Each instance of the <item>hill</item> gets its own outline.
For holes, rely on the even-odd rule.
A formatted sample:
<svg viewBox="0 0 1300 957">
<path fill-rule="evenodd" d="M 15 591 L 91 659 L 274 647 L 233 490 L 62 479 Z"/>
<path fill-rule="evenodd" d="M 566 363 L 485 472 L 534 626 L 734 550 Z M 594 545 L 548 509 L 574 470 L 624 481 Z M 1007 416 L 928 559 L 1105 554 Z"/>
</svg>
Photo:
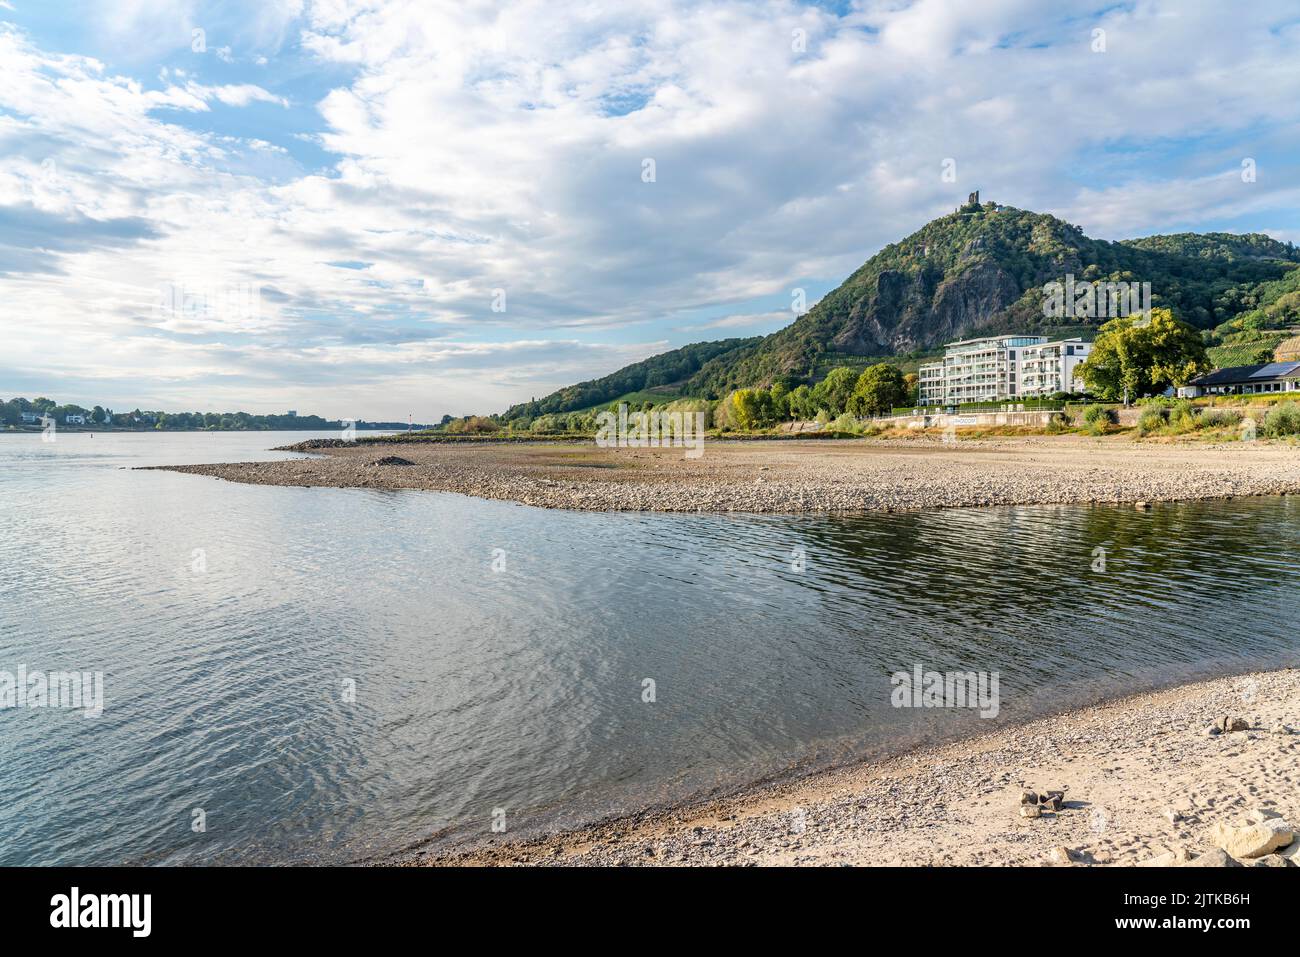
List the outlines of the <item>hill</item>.
<svg viewBox="0 0 1300 957">
<path fill-rule="evenodd" d="M 664 399 L 679 395 L 681 385 L 709 362 L 758 342 L 763 337 L 754 337 L 702 342 L 685 346 L 627 366 L 599 379 L 584 381 L 557 391 L 541 399 L 536 399 L 510 407 L 503 415 L 502 419 L 533 418 L 540 415 L 584 411 L 634 393 L 653 392 Z"/>
<path fill-rule="evenodd" d="M 1263 283 L 1280 279 L 1300 261 L 1300 250 L 1262 235 L 1183 234 L 1114 242 L 1088 238 L 1080 229 L 1053 216 L 987 203 L 970 203 L 880 251 L 799 320 L 758 342 L 710 361 L 687 385 L 688 392 L 715 397 L 737 387 L 768 384 L 780 376 L 804 380 L 824 374 L 827 356 L 889 356 L 934 350 L 943 343 L 975 335 L 1011 332 L 1052 335 L 1077 335 L 1105 320 L 1071 320 L 1069 326 L 1043 316 L 1043 285 L 1071 274 L 1078 280 L 1151 282 L 1153 304 L 1171 307 L 1180 318 L 1199 328 L 1210 329 L 1257 305 L 1250 293 Z"/>
<path fill-rule="evenodd" d="M 802 317 L 769 336 L 700 343 L 679 349 L 508 410 L 503 418 L 582 409 L 656 385 L 673 386 L 672 394 L 717 398 L 736 388 L 818 380 L 833 365 L 861 366 L 873 359 L 900 357 L 909 365 L 947 342 L 977 335 L 1017 332 L 1055 336 L 1090 334 L 1104 319 L 1045 317 L 1042 286 L 1071 274 L 1078 281 L 1150 282 L 1153 305 L 1170 307 L 1178 318 L 1206 332 L 1214 345 L 1242 329 L 1284 328 L 1300 321 L 1300 250 L 1261 234 L 1181 233 L 1114 242 L 1089 238 L 1077 227 L 1051 215 L 980 201 L 974 193 L 971 201 L 875 254 Z"/>
</svg>

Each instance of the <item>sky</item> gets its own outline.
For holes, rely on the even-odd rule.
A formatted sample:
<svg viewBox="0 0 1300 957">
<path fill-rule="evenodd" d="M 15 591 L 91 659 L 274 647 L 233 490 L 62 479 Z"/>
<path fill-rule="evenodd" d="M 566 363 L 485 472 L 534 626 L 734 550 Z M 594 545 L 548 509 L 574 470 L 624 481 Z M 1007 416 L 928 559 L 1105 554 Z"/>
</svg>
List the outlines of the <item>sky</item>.
<svg viewBox="0 0 1300 957">
<path fill-rule="evenodd" d="M 770 333 L 794 320 L 795 289 L 812 305 L 879 249 L 951 210 L 977 188 L 984 200 L 1056 214 L 1107 240 L 1182 230 L 1256 231 L 1300 242 L 1300 9 L 1294 1 L 1097 3 L 948 0 L 865 2 L 521 2 L 345 0 L 0 0 L 0 393 L 125 409 L 287 411 L 388 421 L 490 412 L 693 341 Z"/>
</svg>

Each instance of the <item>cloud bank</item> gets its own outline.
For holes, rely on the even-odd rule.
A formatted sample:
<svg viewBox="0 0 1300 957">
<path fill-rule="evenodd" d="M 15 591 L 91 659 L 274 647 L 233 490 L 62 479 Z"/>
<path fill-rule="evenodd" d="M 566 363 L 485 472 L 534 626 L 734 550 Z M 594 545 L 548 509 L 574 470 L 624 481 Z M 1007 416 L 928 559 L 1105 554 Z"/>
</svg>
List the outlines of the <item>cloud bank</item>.
<svg viewBox="0 0 1300 957">
<path fill-rule="evenodd" d="M 970 190 L 1011 205 L 1056 213 L 1105 238 L 1190 228 L 1260 229 L 1297 236 L 1300 23 L 1290 5 L 1139 2 L 1114 6 L 933 0 L 820 6 L 794 3 L 323 2 L 216 5 L 139 1 L 96 5 L 101 35 L 62 33 L 5 11 L 0 37 L 0 319 L 6 344 L 0 376 L 71 400 L 177 408 L 297 409 L 375 419 L 492 410 L 691 340 L 772 331 L 796 286 L 832 287 L 874 251 L 954 207 Z M 1245 158 L 1258 168 L 1254 183 L 1238 175 Z"/>
</svg>

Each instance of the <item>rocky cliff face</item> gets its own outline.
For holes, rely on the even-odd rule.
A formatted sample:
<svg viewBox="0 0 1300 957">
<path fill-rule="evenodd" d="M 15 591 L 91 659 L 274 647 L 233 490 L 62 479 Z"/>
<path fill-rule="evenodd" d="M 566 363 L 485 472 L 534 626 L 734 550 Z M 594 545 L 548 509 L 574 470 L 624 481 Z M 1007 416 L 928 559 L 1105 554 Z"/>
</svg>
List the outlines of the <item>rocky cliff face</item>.
<svg viewBox="0 0 1300 957">
<path fill-rule="evenodd" d="M 951 276 L 939 278 L 932 272 L 923 270 L 912 275 L 892 270 L 883 271 L 878 278 L 875 294 L 856 301 L 845 318 L 844 327 L 832 340 L 836 352 L 863 355 L 883 355 L 909 352 L 965 337 L 989 318 L 1006 310 L 1025 293 L 1014 277 L 992 260 L 974 259 L 962 270 Z"/>
</svg>

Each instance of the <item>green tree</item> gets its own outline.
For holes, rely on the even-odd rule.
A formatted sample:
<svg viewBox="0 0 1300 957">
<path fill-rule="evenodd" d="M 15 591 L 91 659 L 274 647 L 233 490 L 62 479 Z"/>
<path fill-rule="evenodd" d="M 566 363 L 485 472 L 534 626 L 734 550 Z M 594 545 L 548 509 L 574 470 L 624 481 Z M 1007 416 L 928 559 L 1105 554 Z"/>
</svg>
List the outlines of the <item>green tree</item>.
<svg viewBox="0 0 1300 957">
<path fill-rule="evenodd" d="M 790 418 L 789 396 L 790 392 L 785 382 L 779 379 L 771 385 L 770 394 L 774 418 L 780 422 Z"/>
<path fill-rule="evenodd" d="M 818 409 L 826 409 L 833 419 L 845 411 L 849 399 L 856 385 L 858 375 L 849 367 L 837 367 L 829 372 L 826 377 L 813 388 L 814 403 Z"/>
<path fill-rule="evenodd" d="M 1112 319 L 1101 327 L 1088 359 L 1077 368 L 1077 373 L 1094 395 L 1106 400 L 1131 399 L 1160 392 L 1168 387 L 1181 385 L 1211 368 L 1200 332 L 1175 319 L 1170 309 L 1152 309 L 1149 320 L 1137 315 Z"/>
<path fill-rule="evenodd" d="M 904 376 L 904 380 L 907 391 L 907 397 L 904 404 L 911 405 L 915 405 L 919 404 L 920 395 L 919 388 L 919 373 L 908 373 Z"/>
<path fill-rule="evenodd" d="M 771 423 L 773 408 L 770 393 L 762 389 L 739 389 L 732 394 L 732 402 L 735 421 L 742 429 L 752 429 L 761 427 Z"/>
<path fill-rule="evenodd" d="M 809 420 L 815 417 L 817 411 L 811 388 L 806 385 L 799 385 L 787 396 L 787 407 L 792 418 L 802 420 Z"/>
<path fill-rule="evenodd" d="M 894 406 L 903 404 L 907 399 L 908 391 L 903 372 L 895 366 L 885 363 L 879 363 L 866 368 L 857 379 L 854 389 L 847 402 L 847 412 L 860 417 L 888 415 Z"/>
</svg>

